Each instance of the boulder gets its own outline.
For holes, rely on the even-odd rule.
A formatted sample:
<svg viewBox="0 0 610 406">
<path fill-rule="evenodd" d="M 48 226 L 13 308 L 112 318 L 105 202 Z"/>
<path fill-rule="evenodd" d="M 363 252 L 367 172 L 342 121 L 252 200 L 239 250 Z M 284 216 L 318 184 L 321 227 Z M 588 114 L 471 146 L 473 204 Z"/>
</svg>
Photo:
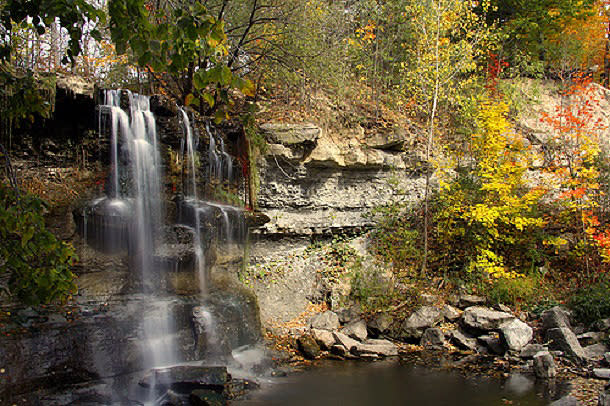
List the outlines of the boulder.
<svg viewBox="0 0 610 406">
<path fill-rule="evenodd" d="M 367 337 L 367 326 L 365 320 L 359 320 L 350 323 L 343 328 L 344 329 L 340 331 L 345 334 L 349 337 L 359 341 L 364 341 Z"/>
<path fill-rule="evenodd" d="M 440 309 L 433 306 L 424 306 L 420 308 L 406 319 L 401 326 L 402 334 L 406 339 L 419 339 L 427 328 L 433 327 L 438 324 L 444 319 Z"/>
<path fill-rule="evenodd" d="M 491 333 L 477 337 L 478 341 L 482 343 L 489 349 L 491 353 L 498 355 L 502 355 L 507 351 L 503 343 L 501 338 L 498 333 L 491 332 Z"/>
<path fill-rule="evenodd" d="M 610 380 L 610 369 L 602 368 L 594 368 L 593 371 L 593 376 L 598 379 Z"/>
<path fill-rule="evenodd" d="M 608 351 L 608 347 L 603 343 L 597 343 L 595 344 L 583 347 L 588 359 L 595 360 L 599 360 L 603 358 Z"/>
<path fill-rule="evenodd" d="M 298 337 L 297 342 L 299 351 L 308 359 L 313 359 L 317 358 L 320 354 L 320 348 L 316 341 L 311 335 L 307 334 Z"/>
<path fill-rule="evenodd" d="M 557 306 L 542 313 L 541 318 L 542 318 L 543 330 L 544 331 L 557 328 L 566 328 L 571 329 L 570 320 L 570 315 L 569 311 L 561 307 Z"/>
<path fill-rule="evenodd" d="M 368 354 L 384 357 L 398 356 L 398 347 L 394 344 L 387 340 L 372 339 L 366 341 L 363 343 L 359 343 L 354 347 L 353 347 L 351 352 L 356 355 L 362 357 Z"/>
<path fill-rule="evenodd" d="M 445 319 L 446 320 L 450 322 L 455 322 L 461 316 L 462 312 L 454 307 L 450 305 L 445 305 L 442 309 L 442 314 Z"/>
<path fill-rule="evenodd" d="M 533 358 L 533 356 L 540 352 L 544 351 L 548 351 L 548 350 L 544 345 L 540 344 L 528 344 L 521 349 L 520 354 L 519 353 L 520 358 L 526 359 Z"/>
<path fill-rule="evenodd" d="M 333 335 L 337 344 L 341 345 L 346 348 L 347 352 L 351 352 L 352 348 L 356 347 L 359 343 L 359 342 L 355 340 L 340 332 L 333 332 Z"/>
<path fill-rule="evenodd" d="M 321 348 L 321 349 L 330 350 L 335 343 L 336 342 L 332 332 L 326 330 L 312 329 L 311 334 Z"/>
<path fill-rule="evenodd" d="M 312 317 L 309 322 L 310 328 L 315 329 L 319 329 L 331 331 L 336 330 L 340 327 L 339 319 L 337 314 L 331 311 L 325 311 L 327 312 L 320 313 Z"/>
<path fill-rule="evenodd" d="M 581 346 L 589 346 L 603 341 L 607 339 L 608 335 L 602 332 L 587 332 L 576 336 Z"/>
<path fill-rule="evenodd" d="M 461 295 L 458 300 L 458 307 L 464 309 L 468 307 L 485 305 L 487 303 L 487 299 L 485 297 L 473 295 Z"/>
<path fill-rule="evenodd" d="M 586 358 L 586 354 L 577 339 L 575 334 L 567 327 L 563 327 L 561 328 L 555 328 L 549 329 L 546 333 L 546 338 L 549 342 L 549 348 L 552 350 L 558 350 L 564 352 L 566 356 L 580 362 Z"/>
<path fill-rule="evenodd" d="M 610 352 L 606 352 L 603 357 L 604 357 L 604 362 L 605 360 L 606 365 L 610 365 Z"/>
<path fill-rule="evenodd" d="M 477 342 L 476 338 L 470 336 L 458 330 L 452 330 L 450 333 L 450 339 L 452 343 L 458 348 L 464 350 L 477 351 Z"/>
<path fill-rule="evenodd" d="M 536 376 L 541 379 L 548 379 L 553 378 L 557 375 L 557 371 L 553 357 L 548 351 L 543 351 L 538 353 L 533 357 L 534 363 L 534 371 Z"/>
<path fill-rule="evenodd" d="M 345 324 L 349 323 L 353 321 L 357 321 L 361 316 L 362 311 L 360 306 L 355 304 L 346 309 L 343 309 L 337 312 L 339 319 L 340 323 Z"/>
<path fill-rule="evenodd" d="M 476 332 L 485 332 L 499 329 L 504 323 L 514 320 L 515 318 L 512 314 L 503 312 L 495 311 L 485 307 L 475 306 L 466 309 L 462 315 L 462 322 L 465 327 Z"/>
<path fill-rule="evenodd" d="M 514 351 L 519 351 L 530 342 L 533 336 L 533 332 L 532 328 L 520 320 L 516 318 L 505 323 L 500 326 L 500 331 L 508 349 Z"/>
<path fill-rule="evenodd" d="M 386 313 L 377 313 L 368 321 L 367 326 L 369 332 L 372 336 L 376 337 L 383 334 L 387 332 L 391 325 L 393 321 L 392 316 Z"/>
<path fill-rule="evenodd" d="M 425 348 L 434 349 L 438 349 L 443 348 L 445 341 L 444 333 L 438 328 L 429 328 L 424 331 L 422 336 L 420 345 L 421 345 Z"/>
</svg>

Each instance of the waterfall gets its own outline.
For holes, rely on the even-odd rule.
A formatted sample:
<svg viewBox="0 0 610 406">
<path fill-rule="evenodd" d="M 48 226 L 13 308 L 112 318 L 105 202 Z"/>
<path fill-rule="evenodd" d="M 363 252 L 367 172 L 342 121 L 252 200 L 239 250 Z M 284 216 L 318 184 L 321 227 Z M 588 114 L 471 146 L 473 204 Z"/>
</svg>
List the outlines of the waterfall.
<svg viewBox="0 0 610 406">
<path fill-rule="evenodd" d="M 205 271 L 205 259 L 201 236 L 201 216 L 200 209 L 197 205 L 198 199 L 197 189 L 196 154 L 196 146 L 195 146 L 192 128 L 187 113 L 182 109 L 180 109 L 183 119 L 189 165 L 190 186 L 191 186 L 187 199 L 187 203 L 190 203 L 194 212 L 194 234 L 193 241 L 196 260 L 196 264 L 201 292 L 205 292 L 206 288 L 207 277 Z"/>
<path fill-rule="evenodd" d="M 155 119 L 150 109 L 149 97 L 132 93 L 126 90 L 107 90 L 104 94 L 104 103 L 100 108 L 100 120 L 103 113 L 109 115 L 111 123 L 110 144 L 110 160 L 111 166 L 106 198 L 97 199 L 91 206 L 94 220 L 102 224 L 93 231 L 102 234 L 99 238 L 103 240 L 106 247 L 112 247 L 112 251 L 119 251 L 127 246 L 130 259 L 140 275 L 142 291 L 154 294 L 150 311 L 142 315 L 142 336 L 140 340 L 145 367 L 158 367 L 174 364 L 177 360 L 175 334 L 169 301 L 158 298 L 158 289 L 154 280 L 157 269 L 155 263 L 156 240 L 162 239 L 162 224 L 163 214 L 161 186 L 162 175 Z M 128 113 L 121 108 L 121 94 L 126 94 L 129 101 Z M 126 186 L 121 187 L 121 179 L 125 179 Z M 84 221 L 87 225 L 86 215 Z"/>
</svg>

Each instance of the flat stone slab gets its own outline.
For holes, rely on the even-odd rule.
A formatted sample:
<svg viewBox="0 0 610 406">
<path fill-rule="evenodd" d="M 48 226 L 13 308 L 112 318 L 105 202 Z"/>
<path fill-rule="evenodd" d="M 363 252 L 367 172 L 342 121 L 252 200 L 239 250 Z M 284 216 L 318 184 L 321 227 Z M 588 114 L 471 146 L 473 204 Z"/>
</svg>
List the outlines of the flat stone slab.
<svg viewBox="0 0 610 406">
<path fill-rule="evenodd" d="M 462 321 L 465 326 L 472 330 L 485 331 L 497 330 L 505 323 L 514 319 L 515 319 L 515 316 L 509 313 L 497 311 L 484 307 L 476 306 L 466 308 L 462 316 Z"/>
<path fill-rule="evenodd" d="M 403 332 L 407 337 L 419 339 L 427 328 L 435 326 L 443 320 L 443 315 L 440 309 L 433 306 L 423 306 L 412 314 L 403 322 L 402 329 Z"/>
<path fill-rule="evenodd" d="M 372 354 L 379 356 L 385 357 L 398 356 L 398 347 L 390 341 L 386 340 L 372 339 L 365 342 L 361 343 L 352 348 L 352 353 L 361 357 L 364 357 L 365 355 Z"/>
<path fill-rule="evenodd" d="M 175 366 L 166 368 L 154 369 L 150 371 L 140 380 L 139 385 L 146 388 L 155 387 L 160 387 L 164 388 L 171 387 L 188 387 L 193 389 L 200 388 L 222 388 L 229 380 L 226 366 L 212 366 L 208 367 L 200 366 Z"/>
<path fill-rule="evenodd" d="M 593 370 L 593 374 L 595 378 L 601 379 L 610 380 L 610 369 L 602 368 L 594 368 Z"/>
</svg>

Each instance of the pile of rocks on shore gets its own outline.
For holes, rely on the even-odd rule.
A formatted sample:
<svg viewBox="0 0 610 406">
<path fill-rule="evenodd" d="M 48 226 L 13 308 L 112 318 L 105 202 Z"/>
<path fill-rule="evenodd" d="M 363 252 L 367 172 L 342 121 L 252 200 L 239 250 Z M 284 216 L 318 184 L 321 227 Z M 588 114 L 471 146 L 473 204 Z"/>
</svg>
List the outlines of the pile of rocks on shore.
<svg viewBox="0 0 610 406">
<path fill-rule="evenodd" d="M 569 365 L 582 376 L 610 380 L 610 318 L 599 320 L 589 326 L 574 325 L 571 313 L 565 308 L 555 307 L 543 312 L 539 318 L 525 314 L 518 318 L 508 307 L 501 305 L 489 307 L 484 297 L 463 295 L 449 304 L 439 305 L 431 304 L 423 305 L 406 317 L 398 318 L 390 313 L 381 313 L 365 316 L 355 307 L 336 312 L 328 311 L 315 315 L 310 319 L 308 328 L 297 338 L 296 343 L 303 356 L 310 359 L 328 356 L 341 359 L 359 359 L 372 360 L 399 355 L 399 351 L 404 343 L 419 345 L 425 350 L 440 351 L 452 348 L 471 354 L 502 357 L 533 373 L 540 379 L 553 379 L 558 373 L 558 362 Z M 599 405 L 610 406 L 610 385 L 599 395 Z"/>
</svg>

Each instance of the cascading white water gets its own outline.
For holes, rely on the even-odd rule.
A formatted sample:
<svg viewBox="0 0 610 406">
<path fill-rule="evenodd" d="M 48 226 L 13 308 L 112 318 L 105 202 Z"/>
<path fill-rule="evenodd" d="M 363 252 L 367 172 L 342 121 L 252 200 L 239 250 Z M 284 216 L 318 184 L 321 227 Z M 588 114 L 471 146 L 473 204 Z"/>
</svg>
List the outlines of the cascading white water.
<svg viewBox="0 0 610 406">
<path fill-rule="evenodd" d="M 182 113 L 186 142 L 189 165 L 190 185 L 191 187 L 186 200 L 191 204 L 194 212 L 194 236 L 193 241 L 196 260 L 196 264 L 201 292 L 205 292 L 207 279 L 205 267 L 205 258 L 201 236 L 201 222 L 200 209 L 197 205 L 198 200 L 196 168 L 196 147 L 194 141 L 193 133 L 188 114 L 183 109 L 179 109 Z"/>
<path fill-rule="evenodd" d="M 129 104 L 129 114 L 121 109 L 121 91 L 107 90 L 104 96 L 104 105 L 99 108 L 108 112 L 111 120 L 111 165 L 109 199 L 101 199 L 92 206 L 104 204 L 106 214 L 115 212 L 128 217 L 130 222 L 128 235 L 129 254 L 141 276 L 142 290 L 149 293 L 158 293 L 154 283 L 155 267 L 155 241 L 161 238 L 163 212 L 161 188 L 162 175 L 155 120 L 148 97 L 124 91 L 128 96 Z M 177 360 L 175 334 L 169 303 L 153 296 L 150 312 L 143 314 L 142 323 L 143 336 L 141 340 L 142 352 L 145 367 L 159 367 L 174 364 Z M 121 173 L 129 174 L 130 184 L 126 192 L 120 188 Z M 117 236 L 108 235 L 110 239 L 122 240 Z M 122 155 L 118 145 L 122 143 Z"/>
<path fill-rule="evenodd" d="M 209 175 L 210 179 L 217 179 L 222 180 L 222 161 L 218 155 L 216 151 L 216 142 L 214 137 L 209 128 L 209 124 L 206 124 L 206 131 L 209 137 L 209 147 L 208 151 L 209 169 Z"/>
<path fill-rule="evenodd" d="M 224 142 L 222 138 L 220 138 L 220 142 L 221 152 L 223 157 L 223 161 L 226 167 L 226 172 L 223 173 L 221 177 L 222 179 L 220 180 L 226 180 L 231 183 L 232 179 L 233 159 L 230 154 L 227 153 Z"/>
</svg>

